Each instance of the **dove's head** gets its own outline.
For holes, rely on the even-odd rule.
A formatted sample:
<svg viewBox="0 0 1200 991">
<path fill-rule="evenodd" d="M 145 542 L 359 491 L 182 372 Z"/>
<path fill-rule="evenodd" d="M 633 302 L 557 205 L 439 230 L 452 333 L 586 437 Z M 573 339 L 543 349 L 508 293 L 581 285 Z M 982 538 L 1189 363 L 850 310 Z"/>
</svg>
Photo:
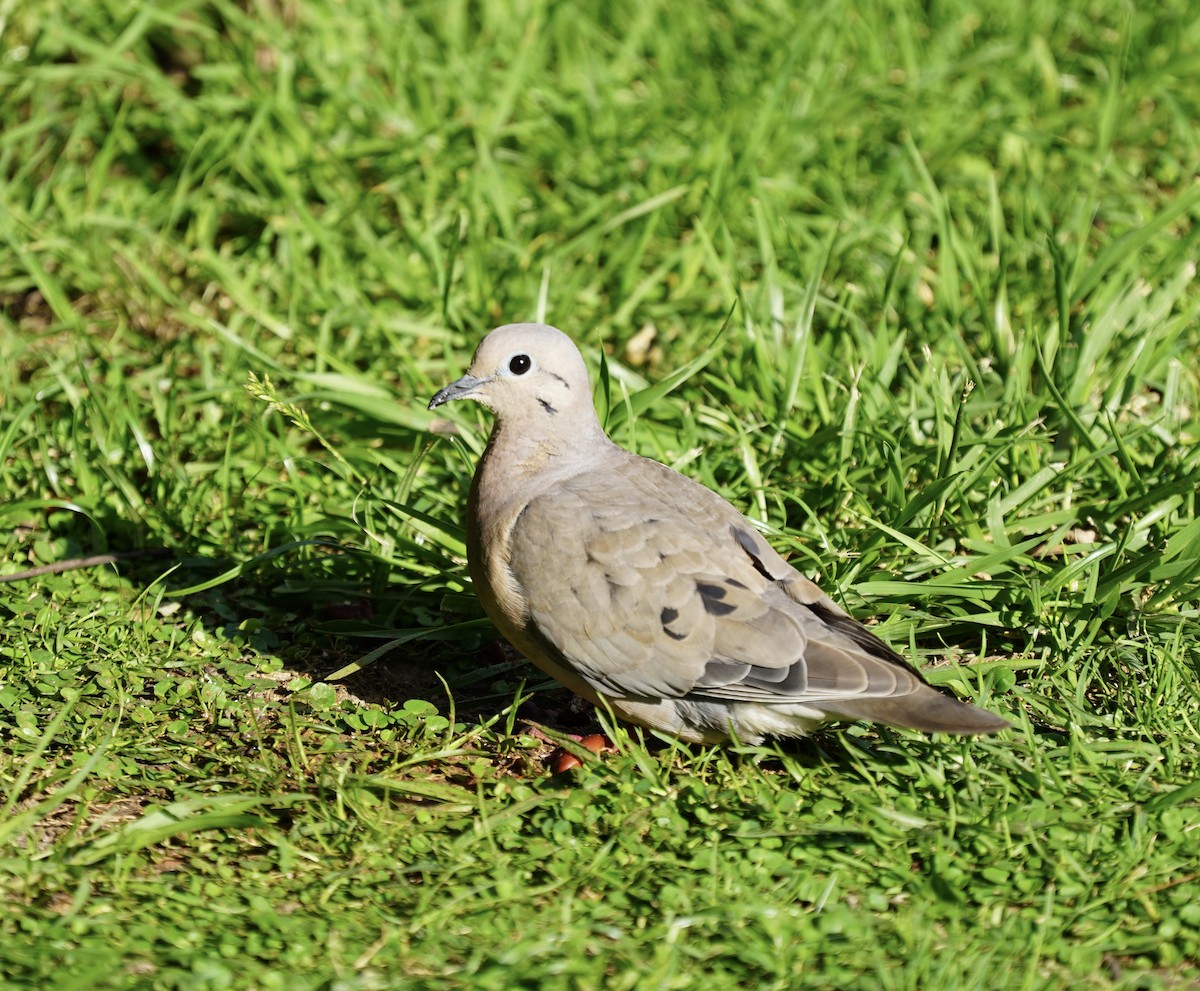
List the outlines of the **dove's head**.
<svg viewBox="0 0 1200 991">
<path fill-rule="evenodd" d="M 428 404 L 431 410 L 453 399 L 473 399 L 493 411 L 499 421 L 521 422 L 529 426 L 540 425 L 543 431 L 579 429 L 596 422 L 587 369 L 577 347 L 566 334 L 550 326 L 530 323 L 504 325 L 490 332 L 479 344 L 467 374 L 439 391 Z"/>
</svg>

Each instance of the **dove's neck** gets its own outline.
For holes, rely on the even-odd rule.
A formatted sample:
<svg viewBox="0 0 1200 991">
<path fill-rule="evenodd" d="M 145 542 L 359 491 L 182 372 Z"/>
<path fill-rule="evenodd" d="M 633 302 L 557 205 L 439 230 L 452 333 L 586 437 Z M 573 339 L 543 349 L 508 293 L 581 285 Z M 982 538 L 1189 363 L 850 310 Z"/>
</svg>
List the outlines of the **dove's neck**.
<svg viewBox="0 0 1200 991">
<path fill-rule="evenodd" d="M 504 493 L 503 499 L 519 494 L 526 498 L 531 498 L 563 479 L 572 477 L 602 461 L 613 445 L 603 431 L 595 416 L 582 420 L 575 418 L 568 428 L 538 431 L 528 430 L 528 424 L 513 424 L 497 418 L 477 472 L 487 476 L 488 488 Z"/>
<path fill-rule="evenodd" d="M 608 460 L 624 453 L 608 439 L 594 416 L 590 422 L 574 423 L 572 431 L 537 433 L 498 419 L 474 475 L 468 500 L 467 527 L 467 548 L 472 577 L 489 613 L 520 614 L 522 609 L 504 567 L 493 568 L 494 563 L 507 561 L 510 535 L 519 516 L 529 503 L 565 480 L 606 464 Z"/>
</svg>

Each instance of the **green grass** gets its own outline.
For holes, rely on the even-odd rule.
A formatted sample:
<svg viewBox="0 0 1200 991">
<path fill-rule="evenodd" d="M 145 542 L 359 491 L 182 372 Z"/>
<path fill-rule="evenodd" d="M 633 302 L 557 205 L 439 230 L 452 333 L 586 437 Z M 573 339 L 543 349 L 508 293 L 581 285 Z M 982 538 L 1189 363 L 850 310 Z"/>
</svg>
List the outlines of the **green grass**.
<svg viewBox="0 0 1200 991">
<path fill-rule="evenodd" d="M 103 553 L 161 551 L 0 584 L 0 969 L 5 987 L 225 989 L 544 988 L 1178 988 L 1200 983 L 1200 518 L 1200 294 L 1194 281 L 1200 211 L 1200 24 L 1188 3 L 705 3 L 438 3 L 0 2 L 0 574 Z M 854 725 L 780 748 L 692 748 L 618 734 L 619 750 L 563 781 L 546 776 L 525 718 L 568 732 L 590 718 L 496 648 L 466 578 L 460 518 L 487 417 L 455 409 L 456 435 L 424 408 L 493 324 L 540 317 L 575 335 L 595 371 L 615 438 L 712 486 L 768 527 L 778 548 L 943 683 L 1014 720 L 1013 732 L 970 742 Z"/>
</svg>

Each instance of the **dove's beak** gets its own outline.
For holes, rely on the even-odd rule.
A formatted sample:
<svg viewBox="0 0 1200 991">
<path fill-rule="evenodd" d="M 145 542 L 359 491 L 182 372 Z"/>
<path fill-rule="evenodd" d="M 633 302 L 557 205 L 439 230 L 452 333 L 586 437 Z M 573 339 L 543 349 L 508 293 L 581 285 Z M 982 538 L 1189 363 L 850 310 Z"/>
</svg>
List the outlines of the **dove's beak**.
<svg viewBox="0 0 1200 991">
<path fill-rule="evenodd" d="M 432 398 L 428 405 L 428 409 L 432 410 L 452 400 L 471 397 L 475 389 L 487 382 L 489 378 L 478 378 L 468 374 L 443 388 Z"/>
</svg>

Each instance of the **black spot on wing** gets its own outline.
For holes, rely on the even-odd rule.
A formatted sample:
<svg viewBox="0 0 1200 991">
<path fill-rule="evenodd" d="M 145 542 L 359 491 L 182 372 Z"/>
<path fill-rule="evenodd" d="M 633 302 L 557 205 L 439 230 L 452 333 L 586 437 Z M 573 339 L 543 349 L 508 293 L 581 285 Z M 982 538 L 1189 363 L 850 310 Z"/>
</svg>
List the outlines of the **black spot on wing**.
<svg viewBox="0 0 1200 991">
<path fill-rule="evenodd" d="M 734 525 L 730 529 L 735 540 L 748 556 L 756 570 L 766 579 L 773 581 L 778 580 L 767 571 L 759 555 L 757 543 L 752 535 L 746 531 Z"/>
<path fill-rule="evenodd" d="M 552 415 L 557 414 L 557 409 L 546 400 L 538 397 L 538 402 L 546 412 Z"/>
<path fill-rule="evenodd" d="M 663 631 L 671 638 L 677 641 L 685 639 L 687 635 L 686 633 L 680 633 L 670 629 L 670 624 L 674 622 L 679 616 L 679 611 L 670 607 L 664 607 L 660 614 L 660 621 Z"/>
<path fill-rule="evenodd" d="M 565 378 L 555 373 L 544 369 L 545 373 L 556 379 L 569 391 L 570 389 L 570 385 Z"/>
<path fill-rule="evenodd" d="M 701 597 L 705 611 L 711 615 L 718 616 L 727 615 L 735 611 L 736 607 L 720 601 L 726 596 L 726 590 L 720 586 L 702 582 L 698 582 L 696 587 Z"/>
</svg>

